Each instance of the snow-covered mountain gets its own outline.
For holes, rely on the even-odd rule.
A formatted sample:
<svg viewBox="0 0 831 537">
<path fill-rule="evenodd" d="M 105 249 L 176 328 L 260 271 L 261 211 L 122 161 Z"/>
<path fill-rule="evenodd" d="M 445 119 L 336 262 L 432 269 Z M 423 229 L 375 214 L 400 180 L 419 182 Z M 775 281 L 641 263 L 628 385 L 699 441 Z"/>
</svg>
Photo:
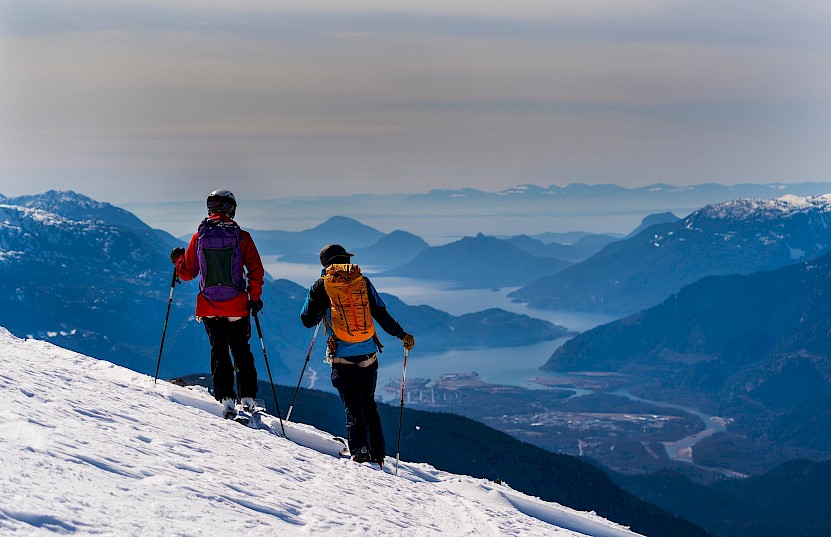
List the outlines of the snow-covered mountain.
<svg viewBox="0 0 831 537">
<path fill-rule="evenodd" d="M 763 270 L 771 270 L 800 261 L 811 259 L 831 250 L 831 196 L 801 197 L 789 195 L 774 199 L 739 199 L 705 207 L 676 222 L 652 226 L 633 237 L 613 243 L 585 261 L 568 267 L 555 276 L 542 278 L 515 292 L 512 296 L 541 308 L 590 310 L 620 313 L 631 313 L 656 305 L 685 286 L 706 276 L 750 273 Z"/>
<path fill-rule="evenodd" d="M 787 195 L 772 199 L 764 199 L 744 198 L 707 206 L 688 218 L 693 226 L 695 222 L 693 217 L 697 215 L 701 218 L 740 220 L 753 220 L 757 221 L 774 220 L 783 217 L 792 217 L 797 214 L 816 213 L 831 213 L 831 194 L 821 195 L 822 196 L 803 197 L 791 195 Z"/>
<path fill-rule="evenodd" d="M 170 535 L 518 535 L 631 537 L 637 534 L 597 516 L 530 497 L 503 484 L 442 472 L 428 465 L 401 462 L 398 476 L 393 475 L 395 461 L 388 456 L 384 472 L 337 457 L 338 444 L 329 434 L 301 424 L 287 424 L 287 440 L 267 429 L 252 429 L 221 419 L 219 406 L 204 389 L 180 387 L 163 382 L 155 385 L 150 377 L 37 340 L 20 340 L 0 327 L 0 403 L 6 411 L 0 429 L 0 533 L 17 535 L 98 534 L 125 536 Z M 266 416 L 262 422 L 277 432 L 276 418 Z"/>
<path fill-rule="evenodd" d="M 149 327 L 162 321 L 157 305 L 164 300 L 164 281 L 170 281 L 170 269 L 164 235 L 156 232 L 125 211 L 92 200 L 76 193 L 51 191 L 42 195 L 17 198 L 3 198 L 0 204 L 0 324 L 18 334 L 52 339 L 63 345 L 96 352 L 105 357 L 113 357 L 118 346 L 123 364 L 139 367 L 146 358 L 136 349 L 146 344 Z"/>
<path fill-rule="evenodd" d="M 41 194 L 16 197 L 5 197 L 0 194 L 0 205 L 20 207 L 57 215 L 68 221 L 81 222 L 91 225 L 95 225 L 124 228 L 130 230 L 163 253 L 167 253 L 174 246 L 179 246 L 179 241 L 169 234 L 160 230 L 154 230 L 130 212 L 107 203 L 98 201 L 81 194 L 71 191 L 59 191 L 51 190 Z"/>
<path fill-rule="evenodd" d="M 147 241 L 127 229 L 105 222 L 86 219 L 77 220 L 42 209 L 0 203 L 0 249 L 6 253 L 4 261 L 24 263 L 33 276 L 39 276 L 41 271 L 54 264 L 72 263 L 81 258 L 94 256 L 94 263 L 89 263 L 83 270 L 96 273 L 104 279 L 116 271 L 126 278 L 147 278 L 147 273 L 135 273 L 134 268 L 139 263 L 158 269 L 160 257 L 154 255 L 156 242 Z"/>
</svg>

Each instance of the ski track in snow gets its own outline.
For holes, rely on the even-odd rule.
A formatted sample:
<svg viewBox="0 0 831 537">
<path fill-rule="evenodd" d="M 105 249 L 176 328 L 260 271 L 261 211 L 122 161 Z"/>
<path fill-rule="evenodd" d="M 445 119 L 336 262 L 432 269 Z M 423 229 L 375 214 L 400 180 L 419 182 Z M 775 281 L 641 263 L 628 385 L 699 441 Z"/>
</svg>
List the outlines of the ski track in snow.
<svg viewBox="0 0 831 537">
<path fill-rule="evenodd" d="M 341 444 L 326 433 L 304 424 L 286 423 L 287 440 L 271 431 L 280 432 L 278 418 L 264 415 L 262 429 L 247 428 L 221 418 L 220 407 L 204 388 L 182 388 L 141 374 L 36 340 L 19 340 L 0 327 L 0 403 L 6 412 L 0 426 L 0 535 L 179 535 L 432 535 L 485 536 L 518 535 L 629 537 L 637 535 L 591 513 L 583 513 L 532 497 L 486 480 L 445 473 L 425 464 L 401 462 L 398 477 L 393 476 L 395 460 L 388 456 L 384 471 L 336 457 Z"/>
</svg>

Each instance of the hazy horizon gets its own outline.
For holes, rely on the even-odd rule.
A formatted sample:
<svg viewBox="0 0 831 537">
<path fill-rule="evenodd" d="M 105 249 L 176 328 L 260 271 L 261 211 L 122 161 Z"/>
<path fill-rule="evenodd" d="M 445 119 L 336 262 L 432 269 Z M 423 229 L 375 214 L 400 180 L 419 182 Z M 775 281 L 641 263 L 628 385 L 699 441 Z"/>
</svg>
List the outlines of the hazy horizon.
<svg viewBox="0 0 831 537">
<path fill-rule="evenodd" d="M 401 230 L 416 234 L 433 246 L 440 245 L 480 233 L 500 237 L 575 232 L 607 234 L 621 237 L 633 232 L 647 215 L 670 212 L 681 219 L 706 205 L 746 197 L 770 199 L 784 195 L 813 196 L 831 193 L 831 181 L 792 184 L 785 183 L 720 185 L 714 183 L 679 187 L 667 184 L 632 187 L 606 184 L 600 185 L 573 184 L 568 189 L 557 185 L 521 185 L 500 191 L 439 189 L 429 192 L 412 192 L 385 195 L 321 196 L 304 196 L 263 199 L 253 199 L 237 196 L 239 208 L 235 219 L 245 228 L 254 230 L 301 231 L 314 228 L 334 216 L 349 217 L 386 233 Z M 189 237 L 205 215 L 205 203 L 203 199 L 136 201 L 112 204 L 132 212 L 147 224 L 178 237 Z M 85 191 L 75 191 L 103 203 L 109 200 L 95 198 Z M 24 195 L 38 195 L 44 192 L 28 192 Z"/>
</svg>

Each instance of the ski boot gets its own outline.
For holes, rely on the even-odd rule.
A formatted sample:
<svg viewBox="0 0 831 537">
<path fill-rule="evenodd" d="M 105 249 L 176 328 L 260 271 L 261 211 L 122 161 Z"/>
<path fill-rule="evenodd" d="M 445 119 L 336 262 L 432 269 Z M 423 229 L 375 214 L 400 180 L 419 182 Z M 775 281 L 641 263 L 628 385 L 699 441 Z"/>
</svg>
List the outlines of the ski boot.
<svg viewBox="0 0 831 537">
<path fill-rule="evenodd" d="M 360 450 L 352 456 L 352 460 L 359 463 L 370 462 L 371 458 L 370 454 L 367 448 L 365 446 L 360 448 Z"/>
<path fill-rule="evenodd" d="M 223 417 L 226 419 L 233 419 L 237 417 L 237 412 L 234 399 L 229 397 L 221 399 L 221 403 L 223 406 Z"/>
<path fill-rule="evenodd" d="M 253 414 L 257 408 L 254 398 L 250 397 L 242 397 L 241 402 L 243 410 L 250 414 Z"/>
</svg>

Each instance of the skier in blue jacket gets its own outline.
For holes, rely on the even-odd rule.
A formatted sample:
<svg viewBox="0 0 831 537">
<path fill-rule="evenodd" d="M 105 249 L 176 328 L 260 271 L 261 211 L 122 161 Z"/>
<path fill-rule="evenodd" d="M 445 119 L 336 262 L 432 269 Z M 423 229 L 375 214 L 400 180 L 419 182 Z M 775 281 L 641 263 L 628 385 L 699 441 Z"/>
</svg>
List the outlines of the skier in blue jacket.
<svg viewBox="0 0 831 537">
<path fill-rule="evenodd" d="M 375 399 L 378 367 L 377 355 L 381 346 L 374 329 L 374 320 L 389 334 L 402 340 L 403 346 L 409 350 L 414 346 L 414 338 L 404 330 L 387 311 L 386 306 L 369 279 L 362 275 L 358 266 L 351 263 L 352 254 L 337 244 L 329 244 L 320 251 L 320 261 L 324 268 L 320 277 L 310 288 L 300 315 L 302 323 L 308 328 L 313 327 L 323 319 L 328 336 L 327 345 L 327 359 L 332 365 L 331 379 L 343 402 L 346 412 L 349 447 L 354 461 L 361 462 L 375 462 L 382 465 L 386 454 L 384 437 Z"/>
</svg>

